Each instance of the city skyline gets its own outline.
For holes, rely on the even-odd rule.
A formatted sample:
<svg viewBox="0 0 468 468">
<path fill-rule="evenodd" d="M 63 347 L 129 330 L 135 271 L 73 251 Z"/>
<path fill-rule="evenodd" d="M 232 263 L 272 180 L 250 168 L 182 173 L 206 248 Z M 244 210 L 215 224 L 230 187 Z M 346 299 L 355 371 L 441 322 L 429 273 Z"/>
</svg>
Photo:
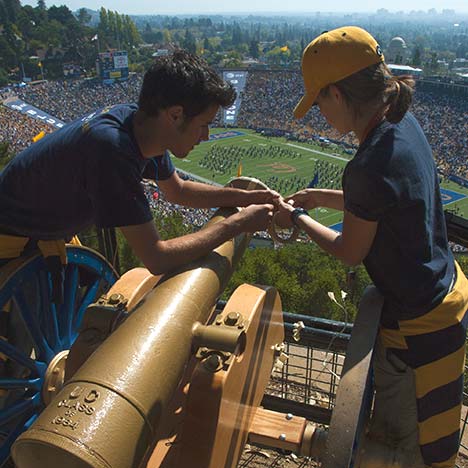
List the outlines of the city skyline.
<svg viewBox="0 0 468 468">
<path fill-rule="evenodd" d="M 246 0 L 238 0 L 231 4 L 218 0 L 201 0 L 197 2 L 190 0 L 172 0 L 169 7 L 167 2 L 159 2 L 152 0 L 137 0 L 130 4 L 124 0 L 46 0 L 47 7 L 65 5 L 73 11 L 83 7 L 98 11 L 102 7 L 124 14 L 162 14 L 166 15 L 189 14 L 260 14 L 264 15 L 275 14 L 293 15 L 304 13 L 374 13 L 379 9 L 384 8 L 391 12 L 429 11 L 434 8 L 439 14 L 444 10 L 454 10 L 458 13 L 468 13 L 468 2 L 464 0 L 445 0 L 442 7 L 439 0 L 415 0 L 409 4 L 406 0 L 394 0 L 390 2 L 378 2 L 370 3 L 366 0 L 356 0 L 352 3 L 344 0 L 337 0 L 325 10 L 322 3 L 299 0 L 290 0 L 286 5 L 284 1 L 276 0 L 258 0 L 254 2 Z M 23 0 L 22 5 L 37 6 L 37 0 Z"/>
</svg>

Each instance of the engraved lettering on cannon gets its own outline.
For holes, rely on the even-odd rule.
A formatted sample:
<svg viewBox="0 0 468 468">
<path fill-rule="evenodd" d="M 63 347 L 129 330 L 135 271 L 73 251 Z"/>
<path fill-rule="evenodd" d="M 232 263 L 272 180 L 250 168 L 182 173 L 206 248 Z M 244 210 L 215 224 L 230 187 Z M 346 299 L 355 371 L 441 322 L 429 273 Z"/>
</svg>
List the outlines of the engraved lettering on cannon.
<svg viewBox="0 0 468 468">
<path fill-rule="evenodd" d="M 85 403 L 81 403 L 80 401 L 71 402 L 70 400 L 61 400 L 57 405 L 57 407 L 63 407 L 67 409 L 67 411 L 76 411 L 90 415 L 94 413 L 95 409 L 95 408 Z"/>
<path fill-rule="evenodd" d="M 72 391 L 69 396 L 70 399 L 75 399 L 79 397 L 82 393 L 84 389 L 82 388 L 84 387 L 76 386 Z"/>
<path fill-rule="evenodd" d="M 52 420 L 52 424 L 61 425 L 65 427 L 68 427 L 74 430 L 76 429 L 79 423 L 72 420 L 71 419 L 59 416 L 57 416 Z"/>
<path fill-rule="evenodd" d="M 99 397 L 100 395 L 99 391 L 92 389 L 84 399 L 85 402 L 88 403 L 92 403 L 96 401 Z"/>
</svg>

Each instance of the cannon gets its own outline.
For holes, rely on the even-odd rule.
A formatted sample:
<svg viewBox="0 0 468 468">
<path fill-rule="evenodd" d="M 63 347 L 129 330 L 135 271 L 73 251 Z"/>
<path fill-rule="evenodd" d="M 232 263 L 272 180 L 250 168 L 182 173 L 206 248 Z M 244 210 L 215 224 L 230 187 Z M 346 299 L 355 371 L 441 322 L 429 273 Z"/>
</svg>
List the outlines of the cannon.
<svg viewBox="0 0 468 468">
<path fill-rule="evenodd" d="M 261 407 L 264 391 L 274 367 L 284 360 L 284 327 L 280 296 L 273 287 L 241 284 L 221 310 L 217 305 L 218 299 L 249 240 L 249 236 L 241 235 L 217 248 L 209 255 L 166 276 L 154 277 L 144 269 L 131 270 L 117 280 L 111 268 L 104 268 L 109 287 L 97 298 L 99 274 L 77 297 L 65 301 L 73 314 L 62 317 L 50 306 L 45 308 L 52 325 L 32 319 L 34 350 L 29 356 L 12 350 L 8 342 L 0 343 L 5 351 L 29 370 L 28 378 L 21 382 L 3 379 L 3 384 L 14 388 L 29 385 L 31 389 L 3 417 L 8 422 L 16 409 L 22 416 L 8 435 L 17 468 L 59 467 L 82 468 L 183 468 L 235 468 L 247 441 L 317 458 L 325 468 L 359 466 L 359 446 L 371 406 L 372 392 L 370 373 L 373 349 L 377 332 L 381 298 L 372 287 L 365 293 L 350 340 L 329 428 L 325 430 L 313 421 Z M 80 267 L 68 273 L 70 284 L 81 288 Z M 219 222 L 233 210 L 218 210 L 210 222 Z M 242 179 L 236 183 L 247 188 L 256 184 Z M 26 399 L 30 412 L 22 411 Z M 16 300 L 27 311 L 25 301 Z M 68 250 L 77 255 L 82 249 Z"/>
</svg>

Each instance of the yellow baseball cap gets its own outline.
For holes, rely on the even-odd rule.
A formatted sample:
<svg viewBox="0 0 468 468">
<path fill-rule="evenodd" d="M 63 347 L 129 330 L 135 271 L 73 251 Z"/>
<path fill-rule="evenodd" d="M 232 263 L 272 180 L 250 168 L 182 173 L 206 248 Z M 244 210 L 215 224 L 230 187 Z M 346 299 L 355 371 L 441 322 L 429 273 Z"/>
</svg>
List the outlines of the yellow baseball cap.
<svg viewBox="0 0 468 468">
<path fill-rule="evenodd" d="M 368 32 L 361 28 L 353 26 L 347 26 L 323 33 L 312 41 L 304 50 L 302 58 L 302 73 L 304 82 L 305 94 L 295 108 L 293 113 L 296 118 L 302 118 L 313 105 L 321 89 L 331 84 L 339 81 L 371 65 L 384 61 L 384 56 L 378 43 Z"/>
</svg>

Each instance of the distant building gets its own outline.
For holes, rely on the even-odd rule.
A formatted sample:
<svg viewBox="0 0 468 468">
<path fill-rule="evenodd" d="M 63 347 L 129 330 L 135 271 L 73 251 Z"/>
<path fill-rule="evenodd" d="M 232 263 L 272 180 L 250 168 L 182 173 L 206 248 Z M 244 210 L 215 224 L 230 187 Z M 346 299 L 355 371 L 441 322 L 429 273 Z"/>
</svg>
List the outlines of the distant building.
<svg viewBox="0 0 468 468">
<path fill-rule="evenodd" d="M 464 74 L 457 74 L 457 75 L 461 81 L 468 84 L 468 73 Z"/>
<path fill-rule="evenodd" d="M 462 58 L 456 58 L 453 62 L 452 66 L 452 70 L 455 74 L 463 76 L 464 75 L 468 74 L 468 59 Z"/>
<path fill-rule="evenodd" d="M 158 57 L 165 56 L 169 55 L 169 50 L 167 49 L 157 49 L 152 55 L 152 57 Z"/>
<path fill-rule="evenodd" d="M 437 67 L 439 70 L 447 72 L 449 68 L 449 63 L 445 60 L 437 60 Z"/>
<path fill-rule="evenodd" d="M 389 46 L 385 52 L 385 59 L 387 63 L 401 64 L 406 63 L 409 53 L 408 49 L 404 40 L 400 37 L 394 37 L 390 42 Z"/>
</svg>

